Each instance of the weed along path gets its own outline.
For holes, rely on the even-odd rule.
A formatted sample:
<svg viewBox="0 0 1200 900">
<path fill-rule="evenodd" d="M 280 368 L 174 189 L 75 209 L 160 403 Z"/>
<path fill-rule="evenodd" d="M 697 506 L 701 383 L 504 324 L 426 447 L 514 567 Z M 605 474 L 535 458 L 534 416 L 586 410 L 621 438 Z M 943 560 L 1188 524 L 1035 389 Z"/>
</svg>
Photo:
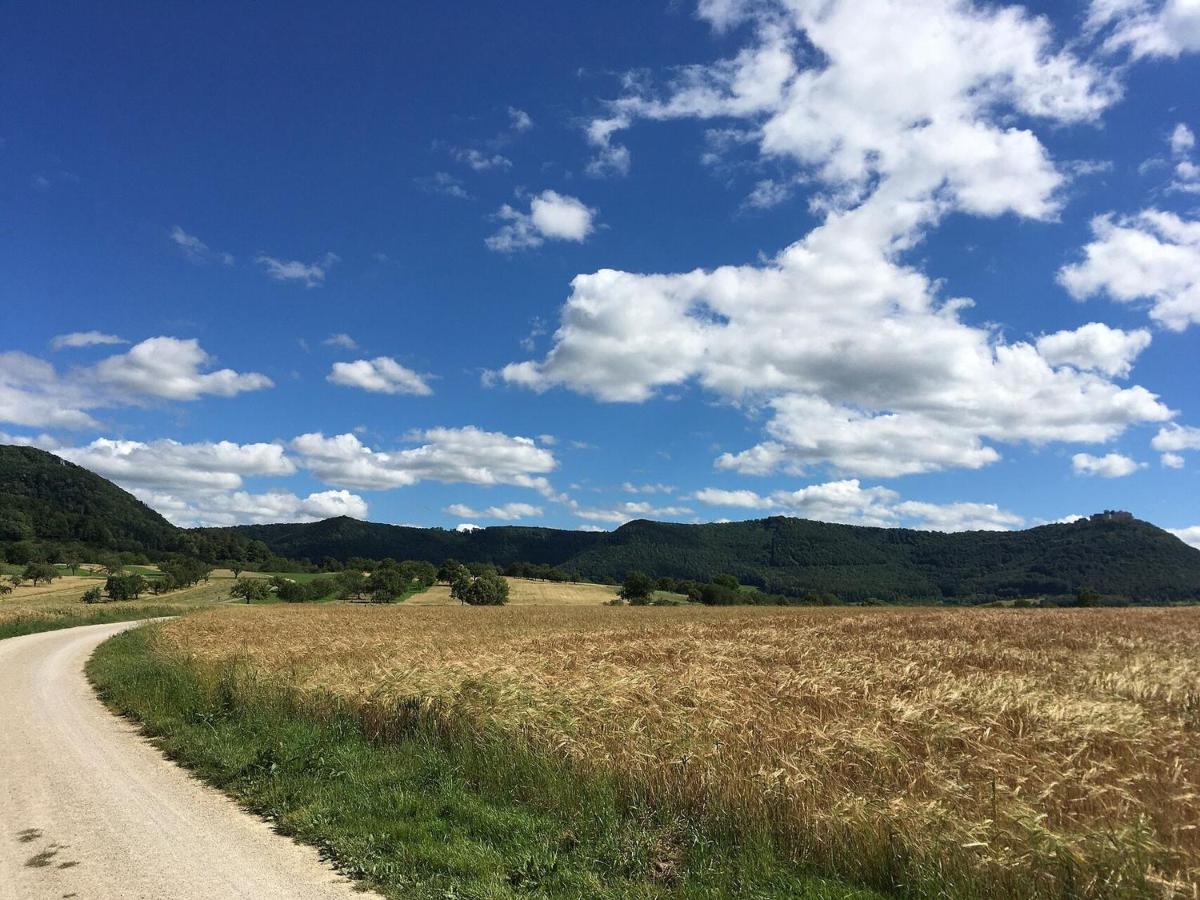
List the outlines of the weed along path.
<svg viewBox="0 0 1200 900">
<path fill-rule="evenodd" d="M 273 833 L 269 826 L 169 762 L 129 724 L 106 711 L 83 676 L 85 660 L 102 641 L 134 624 L 121 623 L 47 632 L 0 641 L 0 856 L 0 900 L 76 897 L 85 900 L 120 898 L 192 900 L 368 897 L 320 861 L 316 851 Z"/>
</svg>

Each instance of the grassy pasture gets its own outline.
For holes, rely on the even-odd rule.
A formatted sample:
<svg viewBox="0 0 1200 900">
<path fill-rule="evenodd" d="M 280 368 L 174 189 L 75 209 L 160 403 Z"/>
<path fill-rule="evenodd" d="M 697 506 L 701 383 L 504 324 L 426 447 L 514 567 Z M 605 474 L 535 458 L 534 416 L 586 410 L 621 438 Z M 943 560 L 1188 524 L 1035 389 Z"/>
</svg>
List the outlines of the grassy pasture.
<svg viewBox="0 0 1200 900">
<path fill-rule="evenodd" d="M 616 587 L 586 583 L 560 583 L 520 578 L 506 578 L 510 588 L 509 604 L 513 606 L 535 605 L 540 606 L 598 606 L 618 596 Z M 439 584 L 431 587 L 427 590 L 408 599 L 406 606 L 458 606 L 460 602 L 451 598 L 449 586 Z"/>
<path fill-rule="evenodd" d="M 422 609 L 412 602 L 398 607 L 228 607 L 161 626 L 158 651 L 164 658 L 238 669 L 245 684 L 294 690 L 303 698 L 339 698 L 375 736 L 425 734 L 461 747 L 502 748 L 515 759 L 553 760 L 581 778 L 612 777 L 625 807 L 662 811 L 694 840 L 740 845 L 762 838 L 796 866 L 911 897 L 1193 897 L 1200 871 L 1200 609 L 1046 610 L 609 608 L 603 606 Z M 497 775 L 529 788 L 522 765 Z M 672 847 L 676 864 L 685 865 L 695 843 Z"/>
<path fill-rule="evenodd" d="M 231 574 L 223 578 L 216 574 L 207 582 L 159 596 L 147 593 L 137 600 L 100 604 L 89 606 L 80 602 L 83 592 L 103 582 L 105 577 L 95 574 L 81 575 L 64 575 L 47 584 L 24 584 L 0 598 L 0 638 L 50 629 L 169 615 L 176 615 L 228 601 L 230 588 L 233 582 Z"/>
</svg>

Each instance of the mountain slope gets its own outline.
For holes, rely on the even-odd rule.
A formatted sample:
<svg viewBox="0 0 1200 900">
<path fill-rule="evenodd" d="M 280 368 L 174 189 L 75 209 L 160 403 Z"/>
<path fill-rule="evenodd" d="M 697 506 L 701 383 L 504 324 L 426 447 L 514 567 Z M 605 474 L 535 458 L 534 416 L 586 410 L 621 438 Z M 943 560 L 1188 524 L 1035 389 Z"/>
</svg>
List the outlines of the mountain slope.
<svg viewBox="0 0 1200 900">
<path fill-rule="evenodd" d="M 112 550 L 155 552 L 176 549 L 180 542 L 181 532 L 158 513 L 106 479 L 50 453 L 30 447 L 0 446 L 0 543 L 30 540 L 75 543 Z"/>
<path fill-rule="evenodd" d="M 745 583 L 788 595 L 833 592 L 847 599 L 1068 595 L 1086 587 L 1104 594 L 1142 600 L 1200 599 L 1200 553 L 1164 530 L 1127 516 L 1099 517 L 1070 524 L 1044 526 L 1024 531 L 947 533 L 840 525 L 783 517 L 733 523 L 690 525 L 635 521 L 603 534 L 525 527 L 495 527 L 467 533 L 366 523 L 340 517 L 315 524 L 242 526 L 236 531 L 265 544 L 278 555 L 319 561 L 328 556 L 343 560 L 353 556 L 491 562 L 502 566 L 515 561 L 547 563 L 591 577 L 621 577 L 632 568 L 663 576 L 704 580 L 726 571 Z"/>
<path fill-rule="evenodd" d="M 969 598 L 1069 595 L 1085 587 L 1106 595 L 1149 601 L 1200 600 L 1200 553 L 1167 532 L 1125 514 L 1100 515 L 1079 522 L 1012 532 L 945 533 L 840 525 L 783 517 L 732 523 L 695 525 L 633 521 L 608 534 L 513 525 L 461 532 L 370 523 L 342 517 L 309 524 L 254 525 L 232 528 L 180 529 L 112 482 L 43 450 L 0 445 L 0 550 L 13 559 L 12 545 L 66 545 L 89 551 L 130 551 L 154 558 L 180 551 L 214 562 L 231 559 L 265 562 L 270 554 L 320 563 L 324 558 L 423 559 L 438 563 L 447 558 L 504 565 L 517 561 L 554 565 L 593 578 L 620 578 L 634 568 L 658 576 L 706 580 L 719 573 L 733 573 L 744 583 L 782 594 L 834 593 L 846 599 Z"/>
</svg>

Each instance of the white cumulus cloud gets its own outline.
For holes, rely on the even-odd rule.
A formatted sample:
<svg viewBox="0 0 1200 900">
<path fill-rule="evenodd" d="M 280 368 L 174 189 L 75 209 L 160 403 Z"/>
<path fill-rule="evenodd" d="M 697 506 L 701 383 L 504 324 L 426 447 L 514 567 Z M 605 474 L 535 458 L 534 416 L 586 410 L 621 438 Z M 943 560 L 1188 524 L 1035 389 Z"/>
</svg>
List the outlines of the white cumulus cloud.
<svg viewBox="0 0 1200 900">
<path fill-rule="evenodd" d="M 242 373 L 229 369 L 212 370 L 212 357 L 194 340 L 160 336 L 142 341 L 123 353 L 107 357 L 94 365 L 60 372 L 47 361 L 19 352 L 0 353 L 0 421 L 36 427 L 80 428 L 99 426 L 89 411 L 107 407 L 135 405 L 158 399 L 190 401 L 205 395 L 226 396 L 272 387 L 272 380 L 259 373 Z"/>
<path fill-rule="evenodd" d="M 827 464 L 840 472 L 880 477 L 954 467 L 979 468 L 1000 458 L 994 443 L 1108 442 L 1133 424 L 1167 421 L 1173 413 L 1144 387 L 1113 384 L 1110 373 L 1126 371 L 1142 338 L 1092 331 L 1050 340 L 1047 359 L 1032 342 L 1006 343 L 997 329 L 968 324 L 961 315 L 971 301 L 942 295 L 938 281 L 901 260 L 947 213 L 1053 219 L 1069 176 L 1055 164 L 1031 127 L 1094 121 L 1120 93 L 1107 71 L 1054 45 L 1049 23 L 1013 7 L 983 7 L 955 0 L 703 4 L 699 13 L 720 28 L 745 19 L 753 38 L 725 61 L 682 68 L 662 91 L 640 77 L 588 128 L 590 142 L 603 153 L 621 148 L 616 136 L 640 120 L 733 118 L 766 159 L 794 170 L 818 191 L 812 208 L 824 217 L 818 227 L 764 263 L 669 274 L 643 274 L 606 269 L 576 276 L 546 357 L 512 363 L 499 372 L 506 382 L 540 391 L 560 385 L 605 401 L 638 402 L 692 381 L 727 401 L 768 414 L 767 441 L 720 457 L 717 466 L 753 474 Z"/>
<path fill-rule="evenodd" d="M 427 396 L 434 392 L 422 375 L 405 367 L 390 357 L 378 357 L 370 360 L 362 359 L 351 362 L 335 362 L 327 378 L 329 382 L 343 386 L 359 388 L 370 392 Z"/>
<path fill-rule="evenodd" d="M 969 502 L 943 504 L 902 500 L 898 493 L 882 486 L 864 487 L 858 479 L 847 479 L 808 486 L 794 491 L 779 490 L 765 496 L 750 490 L 702 489 L 694 494 L 695 499 L 708 505 L 731 508 L 752 509 L 792 515 L 826 522 L 884 527 L 904 526 L 926 530 L 951 531 L 980 530 L 1007 530 L 1025 524 L 1022 518 L 993 504 Z"/>
<path fill-rule="evenodd" d="M 522 212 L 505 203 L 496 216 L 507 223 L 495 234 L 487 238 L 485 242 L 490 249 L 503 252 L 539 247 L 547 240 L 583 242 L 593 230 L 595 211 L 575 197 L 560 194 L 552 190 L 545 190 L 531 199 L 529 212 Z"/>
<path fill-rule="evenodd" d="M 1077 329 L 1061 331 L 1039 337 L 1036 342 L 1037 351 L 1051 365 L 1070 365 L 1082 370 L 1095 370 L 1111 376 L 1127 376 L 1131 372 L 1134 360 L 1151 344 L 1151 333 L 1146 330 L 1123 331 L 1094 321 Z"/>
<path fill-rule="evenodd" d="M 1078 453 L 1072 456 L 1072 467 L 1076 474 L 1109 478 L 1116 478 L 1129 476 L 1145 465 L 1119 453 L 1112 452 L 1100 457 L 1085 453 Z"/>
<path fill-rule="evenodd" d="M 495 505 L 480 509 L 474 508 L 464 504 L 452 504 L 446 508 L 446 512 L 457 517 L 472 519 L 491 519 L 509 521 L 537 517 L 543 515 L 543 507 L 519 502 L 511 502 L 500 505 Z"/>
<path fill-rule="evenodd" d="M 1180 331 L 1200 322 L 1200 221 L 1182 218 L 1170 212 L 1148 209 L 1133 216 L 1115 218 L 1111 215 L 1100 216 L 1092 220 L 1093 240 L 1083 248 L 1084 260 L 1061 268 L 1058 279 L 1075 298 L 1082 299 L 1103 294 L 1121 303 L 1142 303 L 1148 306 L 1150 317 L 1171 330 Z"/>
<path fill-rule="evenodd" d="M 485 485 L 510 485 L 533 489 L 549 497 L 555 494 L 544 475 L 557 469 L 557 461 L 550 450 L 538 446 L 534 440 L 468 426 L 461 428 L 432 428 L 414 433 L 410 439 L 418 446 L 392 451 L 376 451 L 363 444 L 356 435 L 347 433 L 328 437 L 318 432 L 301 435 L 290 442 L 304 467 L 322 480 L 335 486 L 371 490 L 382 490 L 412 485 L 424 480 Z"/>
</svg>

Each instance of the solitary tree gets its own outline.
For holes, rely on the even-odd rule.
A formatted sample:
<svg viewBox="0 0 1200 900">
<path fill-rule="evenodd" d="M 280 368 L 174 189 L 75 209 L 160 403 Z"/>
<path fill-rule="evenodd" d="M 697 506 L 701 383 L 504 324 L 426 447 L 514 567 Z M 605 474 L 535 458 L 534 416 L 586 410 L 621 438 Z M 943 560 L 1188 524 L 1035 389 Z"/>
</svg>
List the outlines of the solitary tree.
<svg viewBox="0 0 1200 900">
<path fill-rule="evenodd" d="M 467 605 L 502 605 L 508 602 L 509 586 L 506 579 L 496 574 L 486 574 L 474 577 L 464 571 L 453 583 L 451 593 L 452 597 Z"/>
<path fill-rule="evenodd" d="M 36 586 L 40 581 L 50 583 L 54 578 L 58 576 L 58 572 L 55 567 L 46 563 L 30 563 L 24 570 L 23 577 L 31 581 Z"/>
<path fill-rule="evenodd" d="M 252 602 L 265 600 L 270 597 L 271 589 L 270 585 L 265 579 L 239 579 L 231 589 L 231 597 L 244 600 L 248 605 Z"/>
<path fill-rule="evenodd" d="M 654 582 L 645 574 L 636 570 L 627 573 L 619 593 L 621 598 L 632 604 L 640 604 L 645 603 L 654 589 Z"/>
</svg>

